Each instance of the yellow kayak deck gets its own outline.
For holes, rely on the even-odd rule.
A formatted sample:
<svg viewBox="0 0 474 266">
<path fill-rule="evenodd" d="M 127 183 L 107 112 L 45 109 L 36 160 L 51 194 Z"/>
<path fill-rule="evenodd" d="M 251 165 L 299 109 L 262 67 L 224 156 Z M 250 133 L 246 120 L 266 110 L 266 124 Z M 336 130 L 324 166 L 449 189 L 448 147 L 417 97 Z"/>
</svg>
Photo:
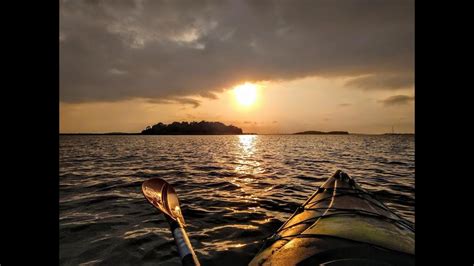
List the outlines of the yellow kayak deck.
<svg viewBox="0 0 474 266">
<path fill-rule="evenodd" d="M 376 253 L 382 257 L 392 257 L 396 264 L 405 264 L 406 260 L 411 261 L 414 256 L 414 230 L 411 224 L 395 214 L 382 203 L 377 200 L 369 193 L 364 190 L 350 177 L 342 171 L 338 171 L 327 180 L 277 231 L 274 235 L 267 239 L 263 248 L 248 265 L 288 265 L 305 264 L 301 262 L 321 262 L 324 256 L 336 259 L 353 258 L 352 264 L 357 260 L 368 260 L 360 263 L 368 266 L 371 255 Z M 399 256 L 401 261 L 397 261 Z"/>
</svg>

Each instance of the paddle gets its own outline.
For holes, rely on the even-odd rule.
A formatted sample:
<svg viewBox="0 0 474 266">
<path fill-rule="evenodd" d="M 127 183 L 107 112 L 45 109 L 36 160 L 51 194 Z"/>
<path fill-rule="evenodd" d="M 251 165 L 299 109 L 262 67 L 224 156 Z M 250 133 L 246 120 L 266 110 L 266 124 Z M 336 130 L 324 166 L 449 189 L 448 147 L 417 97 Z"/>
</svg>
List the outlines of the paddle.
<svg viewBox="0 0 474 266">
<path fill-rule="evenodd" d="M 153 178 L 142 183 L 142 191 L 145 197 L 152 205 L 163 213 L 169 224 L 183 265 L 200 265 L 196 255 L 195 254 L 185 230 L 184 231 L 185 223 L 184 218 L 181 212 L 177 195 L 173 187 L 165 181 L 159 178 Z"/>
</svg>

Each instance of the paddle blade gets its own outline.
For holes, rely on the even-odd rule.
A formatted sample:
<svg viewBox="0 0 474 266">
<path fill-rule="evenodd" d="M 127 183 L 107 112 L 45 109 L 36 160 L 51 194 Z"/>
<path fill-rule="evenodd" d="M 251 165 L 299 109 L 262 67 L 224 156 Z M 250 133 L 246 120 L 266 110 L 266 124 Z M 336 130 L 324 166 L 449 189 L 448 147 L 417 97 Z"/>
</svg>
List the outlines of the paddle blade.
<svg viewBox="0 0 474 266">
<path fill-rule="evenodd" d="M 185 226 L 183 215 L 182 215 L 177 194 L 173 187 L 165 181 L 159 178 L 154 178 L 143 182 L 142 187 L 142 191 L 146 199 L 154 206 L 172 219 L 178 222 L 181 226 Z"/>
</svg>

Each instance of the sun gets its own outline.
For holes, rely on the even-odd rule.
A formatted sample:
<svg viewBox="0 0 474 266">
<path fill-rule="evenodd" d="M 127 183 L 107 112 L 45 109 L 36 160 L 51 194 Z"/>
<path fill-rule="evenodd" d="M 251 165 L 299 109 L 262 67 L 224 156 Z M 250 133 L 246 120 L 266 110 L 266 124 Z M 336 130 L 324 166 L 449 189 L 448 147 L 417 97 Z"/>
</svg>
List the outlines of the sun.
<svg viewBox="0 0 474 266">
<path fill-rule="evenodd" d="M 234 92 L 236 99 L 238 103 L 244 106 L 249 106 L 255 103 L 257 99 L 257 91 L 258 87 L 256 84 L 248 83 L 244 83 L 244 84 L 234 87 Z"/>
</svg>

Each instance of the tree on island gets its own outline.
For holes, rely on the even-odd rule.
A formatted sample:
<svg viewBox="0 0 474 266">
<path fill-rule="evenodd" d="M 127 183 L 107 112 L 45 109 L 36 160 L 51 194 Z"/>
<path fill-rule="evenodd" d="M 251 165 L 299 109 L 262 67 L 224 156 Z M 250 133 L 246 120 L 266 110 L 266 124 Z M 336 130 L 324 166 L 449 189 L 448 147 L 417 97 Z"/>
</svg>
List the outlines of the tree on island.
<svg viewBox="0 0 474 266">
<path fill-rule="evenodd" d="M 243 134 L 243 130 L 239 128 L 232 125 L 227 126 L 220 122 L 208 122 L 206 121 L 196 122 L 174 122 L 170 124 L 164 124 L 160 122 L 152 126 L 148 126 L 140 133 L 146 135 L 214 135 L 237 134 Z"/>
</svg>

